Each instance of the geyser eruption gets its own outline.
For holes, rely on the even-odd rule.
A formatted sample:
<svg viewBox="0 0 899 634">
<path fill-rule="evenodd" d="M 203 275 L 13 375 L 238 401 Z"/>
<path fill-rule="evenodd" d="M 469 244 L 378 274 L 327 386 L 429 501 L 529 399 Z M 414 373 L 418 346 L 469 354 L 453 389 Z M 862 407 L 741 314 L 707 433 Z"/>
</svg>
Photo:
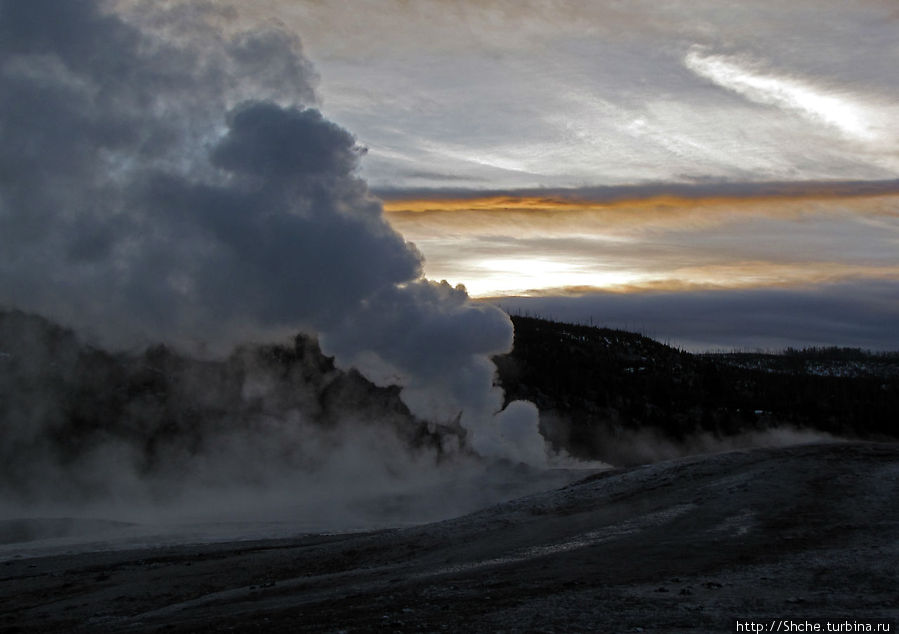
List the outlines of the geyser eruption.
<svg viewBox="0 0 899 634">
<path fill-rule="evenodd" d="M 537 427 L 538 421 L 537 408 L 530 403 L 514 401 L 503 410 L 503 392 L 493 384 L 495 367 L 488 357 L 511 350 L 513 333 L 508 315 L 494 307 L 470 303 L 464 288 L 421 280 L 408 283 L 389 286 L 362 301 L 358 309 L 349 312 L 336 327 L 324 331 L 322 342 L 325 351 L 344 363 L 358 368 L 374 382 L 382 385 L 395 384 L 403 386 L 402 397 L 413 413 L 426 420 L 445 422 L 455 419 L 468 431 L 469 446 L 483 456 L 505 458 L 540 466 L 546 464 L 546 447 Z"/>
<path fill-rule="evenodd" d="M 481 455 L 543 466 L 547 454 L 533 405 L 517 401 L 504 408 L 490 356 L 510 349 L 512 322 L 497 308 L 470 303 L 464 289 L 421 279 L 421 255 L 385 222 L 380 205 L 355 172 L 363 150 L 348 133 L 315 110 L 315 75 L 296 37 L 274 26 L 240 32 L 228 12 L 206 4 L 135 3 L 123 13 L 106 12 L 98 1 L 0 1 L 0 304 L 46 315 L 108 346 L 130 349 L 158 341 L 208 355 L 222 354 L 244 341 L 273 341 L 300 330 L 318 333 L 325 351 L 343 367 L 354 366 L 376 383 L 401 385 L 401 397 L 414 415 L 437 423 L 462 425 L 468 447 Z M 49 430 L 23 429 L 34 422 L 26 416 L 2 420 L 4 438 L 21 443 Z"/>
</svg>

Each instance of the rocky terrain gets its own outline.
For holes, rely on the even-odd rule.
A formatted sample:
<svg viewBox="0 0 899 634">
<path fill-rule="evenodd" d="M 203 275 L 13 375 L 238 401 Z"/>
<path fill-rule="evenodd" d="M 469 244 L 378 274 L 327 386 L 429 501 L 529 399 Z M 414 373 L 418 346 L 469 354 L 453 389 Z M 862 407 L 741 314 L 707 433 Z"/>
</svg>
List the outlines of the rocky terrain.
<svg viewBox="0 0 899 634">
<path fill-rule="evenodd" d="M 291 632 L 443 631 L 538 632 L 735 632 L 738 620 L 769 624 L 780 619 L 896 624 L 899 617 L 899 449 L 896 445 L 845 443 L 738 452 L 684 459 L 597 474 L 563 488 L 515 500 L 456 519 L 422 526 L 365 533 L 301 535 L 275 540 L 173 545 L 77 554 L 6 556 L 0 567 L 0 624 L 7 631 L 75 632 L 230 631 Z"/>
</svg>

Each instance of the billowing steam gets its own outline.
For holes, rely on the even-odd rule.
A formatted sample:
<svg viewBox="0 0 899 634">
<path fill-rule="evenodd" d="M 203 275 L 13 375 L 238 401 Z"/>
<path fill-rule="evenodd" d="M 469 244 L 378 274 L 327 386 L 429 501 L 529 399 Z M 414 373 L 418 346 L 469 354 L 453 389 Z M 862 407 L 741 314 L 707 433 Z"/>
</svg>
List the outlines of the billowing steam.
<svg viewBox="0 0 899 634">
<path fill-rule="evenodd" d="M 512 332 L 508 316 L 492 307 L 470 303 L 464 289 L 425 281 L 417 281 L 399 286 L 388 287 L 363 301 L 359 310 L 353 311 L 335 328 L 326 331 L 323 340 L 325 351 L 361 370 L 376 383 L 403 385 L 403 399 L 413 413 L 427 420 L 446 421 L 455 418 L 468 431 L 470 446 L 483 456 L 510 458 L 538 466 L 546 463 L 545 443 L 538 430 L 537 408 L 529 402 L 513 401 L 502 412 L 503 390 L 493 386 L 495 367 L 488 357 L 512 349 Z"/>
<path fill-rule="evenodd" d="M 470 303 L 464 289 L 421 279 L 421 255 L 385 222 L 380 205 L 355 173 L 362 150 L 348 132 L 324 118 L 314 106 L 315 76 L 296 37 L 274 26 L 248 32 L 231 31 L 229 14 L 206 4 L 136 4 L 124 18 L 91 1 L 0 0 L 0 293 L 0 304 L 49 316 L 110 347 L 133 349 L 158 340 L 204 356 L 221 356 L 242 341 L 274 341 L 301 330 L 320 334 L 323 349 L 343 367 L 354 366 L 378 385 L 402 385 L 401 398 L 414 416 L 441 425 L 462 426 L 462 444 L 481 455 L 541 466 L 546 463 L 546 446 L 537 429 L 537 408 L 516 401 L 505 407 L 489 356 L 509 350 L 513 338 L 511 320 L 496 308 Z M 285 415 L 241 433 L 232 430 L 200 455 L 213 462 L 241 462 L 240 450 L 256 446 L 262 462 L 291 442 L 304 447 L 302 459 L 331 450 L 347 459 L 321 459 L 325 473 L 333 463 L 360 464 L 379 451 L 371 437 L 362 442 L 369 449 L 354 457 L 354 449 Z M 126 448 L 109 441 L 80 458 L 107 475 L 117 461 L 131 461 Z M 3 434 L 21 444 L 39 433 L 23 417 L 4 420 Z M 408 457 L 396 469 L 407 471 L 418 458 Z"/>
<path fill-rule="evenodd" d="M 381 218 L 381 208 L 354 174 L 360 152 L 351 135 L 305 106 L 312 98 L 313 76 L 295 38 L 276 30 L 222 36 L 189 4 L 174 12 L 147 10 L 140 18 L 153 26 L 152 34 L 99 11 L 93 2 L 6 2 L 0 4 L 2 71 L 0 105 L 2 185 L 2 291 L 1 302 L 55 317 L 81 328 L 88 326 L 106 343 L 132 344 L 139 339 L 205 343 L 221 353 L 245 338 L 325 326 L 383 288 L 419 277 L 420 257 Z"/>
</svg>

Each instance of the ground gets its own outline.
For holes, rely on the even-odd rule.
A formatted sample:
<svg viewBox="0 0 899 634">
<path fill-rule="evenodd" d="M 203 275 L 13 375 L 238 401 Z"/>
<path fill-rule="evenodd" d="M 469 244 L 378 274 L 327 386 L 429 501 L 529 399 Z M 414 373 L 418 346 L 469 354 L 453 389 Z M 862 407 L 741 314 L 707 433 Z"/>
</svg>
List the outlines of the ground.
<svg viewBox="0 0 899 634">
<path fill-rule="evenodd" d="M 821 619 L 850 624 L 879 619 L 896 627 L 899 609 L 899 446 L 894 444 L 840 443 L 701 456 L 597 474 L 566 487 L 504 503 L 464 517 L 427 525 L 363 533 L 306 535 L 278 539 L 198 544 L 171 544 L 135 549 L 41 555 L 6 554 L 0 566 L 0 626 L 9 631 L 71 632 L 236 631 L 285 632 L 443 631 L 536 632 L 737 632 L 737 621 L 771 624 L 774 619 Z"/>
</svg>

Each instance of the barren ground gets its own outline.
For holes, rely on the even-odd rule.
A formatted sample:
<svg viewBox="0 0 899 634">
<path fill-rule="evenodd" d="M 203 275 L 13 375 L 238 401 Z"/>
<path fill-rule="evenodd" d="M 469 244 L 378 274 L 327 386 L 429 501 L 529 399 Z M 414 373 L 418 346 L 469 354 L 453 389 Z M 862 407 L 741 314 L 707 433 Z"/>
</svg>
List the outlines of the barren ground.
<svg viewBox="0 0 899 634">
<path fill-rule="evenodd" d="M 365 533 L 306 535 L 282 539 L 205 544 L 177 544 L 138 549 L 38 556 L 9 555 L 0 564 L 0 627 L 10 631 L 262 631 L 464 631 L 735 632 L 738 619 L 769 623 L 774 619 L 888 620 L 895 631 L 899 602 L 899 445 L 849 443 L 746 451 L 685 459 L 599 474 L 562 489 L 522 498 L 447 522 Z"/>
</svg>

